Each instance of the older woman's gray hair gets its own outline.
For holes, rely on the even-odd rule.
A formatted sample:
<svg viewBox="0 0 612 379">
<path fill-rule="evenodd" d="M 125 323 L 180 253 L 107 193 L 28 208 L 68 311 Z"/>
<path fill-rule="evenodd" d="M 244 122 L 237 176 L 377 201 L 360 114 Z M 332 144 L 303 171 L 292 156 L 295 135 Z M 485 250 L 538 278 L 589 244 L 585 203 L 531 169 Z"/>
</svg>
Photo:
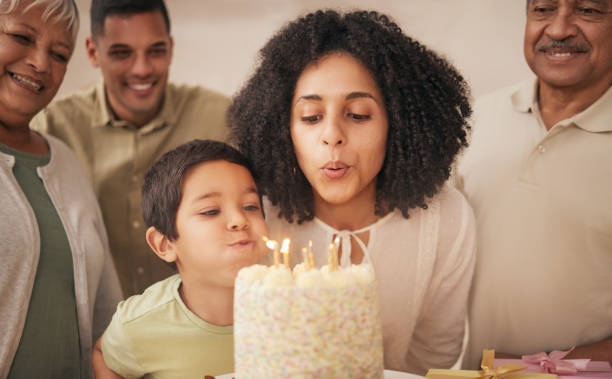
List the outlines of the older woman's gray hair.
<svg viewBox="0 0 612 379">
<path fill-rule="evenodd" d="M 0 14 L 9 14 L 20 8 L 22 13 L 27 13 L 32 7 L 41 6 L 45 7 L 42 16 L 44 22 L 50 21 L 54 23 L 66 23 L 71 34 L 73 44 L 75 42 L 79 27 L 79 15 L 77 7 L 74 0 L 0 0 Z"/>
</svg>

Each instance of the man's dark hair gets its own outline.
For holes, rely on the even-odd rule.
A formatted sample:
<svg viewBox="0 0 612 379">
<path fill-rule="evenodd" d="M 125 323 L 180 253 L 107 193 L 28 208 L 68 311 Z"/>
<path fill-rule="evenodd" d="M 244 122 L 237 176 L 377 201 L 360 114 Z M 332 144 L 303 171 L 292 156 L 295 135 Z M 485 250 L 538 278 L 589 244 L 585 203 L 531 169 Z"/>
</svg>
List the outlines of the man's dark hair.
<svg viewBox="0 0 612 379">
<path fill-rule="evenodd" d="M 182 196 L 182 184 L 185 176 L 189 169 L 202 163 L 213 161 L 227 161 L 244 167 L 252 173 L 248 160 L 237 150 L 229 145 L 222 142 L 210 140 L 193 140 L 165 153 L 154 163 L 145 176 L 142 192 L 142 206 L 143 218 L 147 226 L 152 226 L 172 241 L 179 237 L 176 227 L 176 216 Z"/>
<path fill-rule="evenodd" d="M 259 52 L 259 67 L 234 99 L 228 114 L 233 139 L 241 151 L 248 157 L 259 180 L 258 185 L 262 194 L 281 209 L 279 215 L 291 223 L 296 215 L 298 223 L 314 218 L 313 190 L 298 164 L 290 133 L 290 120 L 292 101 L 298 78 L 308 65 L 334 52 L 345 52 L 357 59 L 368 69 L 381 91 L 388 117 L 388 132 L 384 162 L 376 180 L 376 214 L 380 215 L 398 208 L 406 218 L 409 209 L 417 207 L 426 208 L 427 198 L 434 196 L 449 177 L 455 156 L 466 143 L 466 132 L 471 111 L 468 86 L 460 74 L 445 60 L 404 34 L 396 24 L 386 16 L 375 12 L 359 11 L 343 14 L 330 10 L 311 13 L 286 25 Z"/>
<path fill-rule="evenodd" d="M 170 22 L 166 6 L 163 0 L 92 0 L 90 12 L 91 34 L 94 39 L 104 34 L 104 24 L 107 17 L 111 15 L 129 15 L 154 11 L 160 11 L 164 19 L 168 34 L 170 33 Z"/>
</svg>

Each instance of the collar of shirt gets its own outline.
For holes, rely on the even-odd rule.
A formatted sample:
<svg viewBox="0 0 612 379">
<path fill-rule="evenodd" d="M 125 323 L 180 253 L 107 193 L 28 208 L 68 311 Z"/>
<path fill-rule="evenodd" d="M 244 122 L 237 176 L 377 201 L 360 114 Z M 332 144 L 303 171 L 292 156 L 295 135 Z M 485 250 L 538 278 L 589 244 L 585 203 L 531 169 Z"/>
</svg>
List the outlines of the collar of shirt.
<svg viewBox="0 0 612 379">
<path fill-rule="evenodd" d="M 174 96 L 169 84 L 166 88 L 162 108 L 158 115 L 147 124 L 140 128 L 137 128 L 123 120 L 116 120 L 106 99 L 104 83 L 100 82 L 96 87 L 96 97 L 100 100 L 97 102 L 99 107 L 95 112 L 92 128 L 109 126 L 107 127 L 130 129 L 135 131 L 141 135 L 146 135 L 171 125 L 175 124 L 178 115 L 176 111 Z"/>
<path fill-rule="evenodd" d="M 585 110 L 567 119 L 561 121 L 557 124 L 568 126 L 573 124 L 586 131 L 595 133 L 612 131 L 612 92 L 612 86 L 606 92 Z M 526 113 L 534 112 L 540 118 L 537 108 L 537 80 L 524 82 L 511 96 L 511 100 L 514 108 L 517 112 Z"/>
</svg>

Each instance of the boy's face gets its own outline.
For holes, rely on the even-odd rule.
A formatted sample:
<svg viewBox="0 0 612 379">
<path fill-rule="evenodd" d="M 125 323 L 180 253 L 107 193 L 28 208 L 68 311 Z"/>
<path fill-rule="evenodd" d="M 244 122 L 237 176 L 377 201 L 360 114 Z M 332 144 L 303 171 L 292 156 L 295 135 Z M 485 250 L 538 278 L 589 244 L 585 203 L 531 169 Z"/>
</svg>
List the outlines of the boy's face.
<svg viewBox="0 0 612 379">
<path fill-rule="evenodd" d="M 177 213 L 176 222 L 178 238 L 171 242 L 176 256 L 176 264 L 183 281 L 197 282 L 201 285 L 220 287 L 233 287 L 236 275 L 241 268 L 260 262 L 267 252 L 262 236 L 268 236 L 268 229 L 264 220 L 255 183 L 250 173 L 245 167 L 225 161 L 220 160 L 202 163 L 190 169 L 183 178 L 182 197 Z"/>
</svg>

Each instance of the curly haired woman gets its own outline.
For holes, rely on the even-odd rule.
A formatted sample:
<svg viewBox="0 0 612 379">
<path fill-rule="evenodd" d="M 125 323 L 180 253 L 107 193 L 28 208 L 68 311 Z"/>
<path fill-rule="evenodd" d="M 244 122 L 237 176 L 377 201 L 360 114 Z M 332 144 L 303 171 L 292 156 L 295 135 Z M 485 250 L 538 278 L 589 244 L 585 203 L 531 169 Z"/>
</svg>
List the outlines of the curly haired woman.
<svg viewBox="0 0 612 379">
<path fill-rule="evenodd" d="M 466 83 L 449 63 L 406 35 L 386 16 L 373 12 L 359 11 L 343 14 L 332 11 L 317 11 L 291 22 L 276 34 L 261 50 L 258 68 L 235 98 L 228 117 L 236 144 L 251 159 L 263 193 L 268 201 L 266 212 L 272 237 L 291 237 L 293 246 L 304 246 L 312 239 L 316 261 L 325 262 L 328 244 L 337 236 L 341 237 L 341 266 L 371 260 L 378 278 L 381 303 L 385 368 L 423 374 L 429 367 L 449 367 L 456 361 L 461 351 L 467 300 L 474 263 L 474 223 L 471 208 L 457 191 L 446 185 L 454 158 L 466 142 L 467 119 L 471 113 Z"/>
</svg>

